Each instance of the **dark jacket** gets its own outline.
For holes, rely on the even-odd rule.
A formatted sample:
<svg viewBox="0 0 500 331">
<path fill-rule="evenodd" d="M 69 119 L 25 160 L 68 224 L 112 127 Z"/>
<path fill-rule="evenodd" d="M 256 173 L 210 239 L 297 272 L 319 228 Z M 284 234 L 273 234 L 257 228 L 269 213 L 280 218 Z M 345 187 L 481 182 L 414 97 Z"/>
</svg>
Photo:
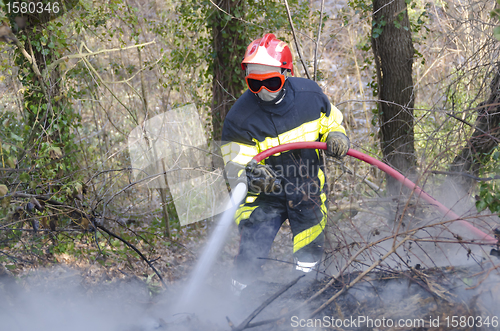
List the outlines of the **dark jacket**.
<svg viewBox="0 0 500 331">
<path fill-rule="evenodd" d="M 345 129 L 341 126 L 342 116 L 339 110 L 330 103 L 327 97 L 314 81 L 302 78 L 289 77 L 285 83 L 285 93 L 283 99 L 277 104 L 262 101 L 258 96 L 248 90 L 238 99 L 225 118 L 222 135 L 223 146 L 222 151 L 226 165 L 231 162 L 244 166 L 257 154 L 269 148 L 286 143 L 308 141 L 325 141 L 328 133 L 336 131 L 345 133 Z M 289 182 L 299 186 L 310 179 L 320 177 L 323 187 L 324 179 L 324 174 L 321 170 L 323 162 L 321 155 L 317 150 L 308 149 L 287 152 L 272 156 L 265 160 L 265 164 L 269 165 L 278 173 L 285 177 L 285 184 Z"/>
</svg>

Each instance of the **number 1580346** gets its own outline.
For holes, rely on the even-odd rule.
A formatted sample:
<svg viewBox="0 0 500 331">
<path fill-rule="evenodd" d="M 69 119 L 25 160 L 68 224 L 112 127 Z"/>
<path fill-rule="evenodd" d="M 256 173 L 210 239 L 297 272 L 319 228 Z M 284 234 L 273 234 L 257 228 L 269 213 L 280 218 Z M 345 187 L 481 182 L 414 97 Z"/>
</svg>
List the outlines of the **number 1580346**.
<svg viewBox="0 0 500 331">
<path fill-rule="evenodd" d="M 488 316 L 482 317 L 484 316 L 447 316 L 445 319 L 447 327 L 457 328 L 458 327 L 492 327 L 496 328 L 499 324 L 498 320 L 498 316 L 494 316 L 492 317 Z"/>
<path fill-rule="evenodd" d="M 7 2 L 6 7 L 7 13 L 20 14 L 33 14 L 52 13 L 56 14 L 60 11 L 59 2 L 46 1 L 41 2 Z"/>
</svg>

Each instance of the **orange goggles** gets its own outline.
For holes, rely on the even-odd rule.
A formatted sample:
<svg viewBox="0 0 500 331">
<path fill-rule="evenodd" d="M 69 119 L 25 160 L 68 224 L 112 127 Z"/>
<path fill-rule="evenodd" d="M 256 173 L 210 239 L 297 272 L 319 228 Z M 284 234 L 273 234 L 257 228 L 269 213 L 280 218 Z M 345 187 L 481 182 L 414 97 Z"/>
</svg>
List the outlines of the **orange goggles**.
<svg viewBox="0 0 500 331">
<path fill-rule="evenodd" d="M 276 92 L 280 90 L 283 86 L 285 81 L 285 76 L 278 72 L 271 72 L 273 73 L 261 74 L 250 74 L 245 77 L 245 79 L 249 89 L 254 93 L 259 93 L 262 89 L 266 89 L 270 92 Z"/>
</svg>

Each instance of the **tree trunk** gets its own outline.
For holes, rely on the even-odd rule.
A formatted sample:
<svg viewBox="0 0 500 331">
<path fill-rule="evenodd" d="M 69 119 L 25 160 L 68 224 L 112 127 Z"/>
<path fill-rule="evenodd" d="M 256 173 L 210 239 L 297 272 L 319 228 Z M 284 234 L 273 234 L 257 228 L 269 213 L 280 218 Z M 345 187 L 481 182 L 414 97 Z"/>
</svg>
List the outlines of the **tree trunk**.
<svg viewBox="0 0 500 331">
<path fill-rule="evenodd" d="M 215 55 L 213 65 L 212 110 L 213 140 L 220 141 L 222 132 L 222 127 L 224 119 L 231 107 L 242 92 L 244 88 L 244 74 L 241 68 L 241 61 L 249 41 L 243 39 L 244 33 L 244 26 L 242 22 L 234 18 L 230 18 L 223 12 L 217 10 L 212 17 L 212 28 L 213 48 Z M 220 8 L 234 16 L 238 17 L 242 17 L 244 12 L 244 1 L 238 0 L 220 0 L 216 2 Z"/>
<path fill-rule="evenodd" d="M 477 108 L 478 115 L 474 125 L 474 130 L 466 145 L 455 158 L 450 167 L 450 172 L 464 173 L 468 173 L 474 176 L 478 176 L 478 171 L 481 164 L 481 159 L 490 155 L 497 146 L 500 140 L 500 80 L 500 69 L 498 69 L 490 85 L 491 93 L 488 100 L 479 104 Z M 453 176 L 453 180 L 463 192 L 470 192 L 475 181 L 469 177 L 459 175 Z"/>
<path fill-rule="evenodd" d="M 380 103 L 378 107 L 380 126 L 380 134 L 381 146 L 384 158 L 387 163 L 404 174 L 409 175 L 416 164 L 413 121 L 414 95 L 412 75 L 412 66 L 414 52 L 406 4 L 405 0 L 373 0 L 372 46 L 375 59 Z M 392 177 L 387 175 L 387 192 L 391 195 L 399 194 L 400 184 Z"/>
</svg>

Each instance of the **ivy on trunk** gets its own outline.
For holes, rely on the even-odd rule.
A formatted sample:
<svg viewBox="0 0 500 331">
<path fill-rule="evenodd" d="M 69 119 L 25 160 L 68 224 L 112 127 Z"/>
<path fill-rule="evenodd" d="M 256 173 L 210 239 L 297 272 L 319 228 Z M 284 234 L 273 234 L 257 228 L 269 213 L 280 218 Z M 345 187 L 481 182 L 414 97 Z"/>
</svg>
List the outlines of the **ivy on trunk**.
<svg viewBox="0 0 500 331">
<path fill-rule="evenodd" d="M 407 4 L 405 0 L 373 0 L 372 46 L 376 66 L 379 100 L 378 109 L 380 124 L 380 138 L 383 155 L 387 163 L 404 174 L 409 175 L 416 164 L 414 141 L 414 95 L 412 75 L 412 67 L 414 52 L 407 9 Z M 387 176 L 387 192 L 391 195 L 399 194 L 400 185 L 393 177 Z"/>
</svg>

